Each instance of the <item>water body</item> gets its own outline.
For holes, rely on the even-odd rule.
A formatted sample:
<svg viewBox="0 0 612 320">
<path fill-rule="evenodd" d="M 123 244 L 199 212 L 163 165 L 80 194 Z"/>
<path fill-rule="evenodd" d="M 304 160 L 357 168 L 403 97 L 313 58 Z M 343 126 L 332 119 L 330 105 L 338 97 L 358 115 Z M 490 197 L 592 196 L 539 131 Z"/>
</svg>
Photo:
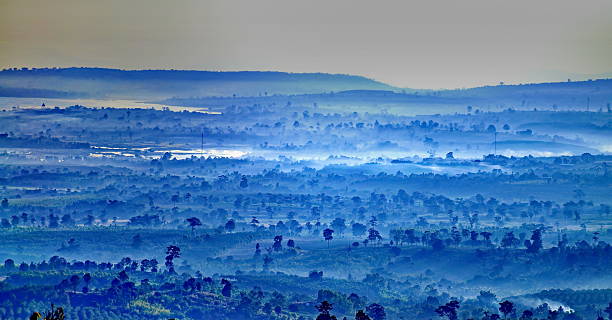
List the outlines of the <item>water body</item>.
<svg viewBox="0 0 612 320">
<path fill-rule="evenodd" d="M 132 100 L 112 100 L 90 99 L 60 99 L 38 98 L 26 98 L 4 97 L 0 97 L 0 109 L 23 108 L 21 109 L 42 108 L 43 103 L 46 108 L 65 108 L 76 105 L 79 105 L 92 108 L 118 108 L 122 109 L 135 108 L 144 109 L 169 110 L 179 112 L 185 111 L 198 112 L 213 114 L 220 114 L 220 112 L 213 111 L 209 111 L 208 108 L 196 107 L 173 106 Z"/>
</svg>

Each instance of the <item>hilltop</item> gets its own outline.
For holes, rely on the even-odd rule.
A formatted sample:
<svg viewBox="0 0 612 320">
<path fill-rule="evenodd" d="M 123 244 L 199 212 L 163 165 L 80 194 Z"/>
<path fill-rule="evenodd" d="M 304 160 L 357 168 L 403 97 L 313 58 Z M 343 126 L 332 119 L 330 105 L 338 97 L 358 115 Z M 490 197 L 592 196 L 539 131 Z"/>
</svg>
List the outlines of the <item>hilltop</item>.
<svg viewBox="0 0 612 320">
<path fill-rule="evenodd" d="M 70 98 L 135 99 L 167 98 L 177 96 L 262 96 L 278 94 L 301 94 L 348 90 L 393 90 L 398 89 L 386 84 L 360 76 L 340 74 L 314 73 L 294 73 L 263 71 L 238 71 L 234 72 L 179 70 L 126 70 L 99 68 L 57 68 L 19 69 L 15 68 L 0 71 L 0 96 L 25 97 Z"/>
</svg>

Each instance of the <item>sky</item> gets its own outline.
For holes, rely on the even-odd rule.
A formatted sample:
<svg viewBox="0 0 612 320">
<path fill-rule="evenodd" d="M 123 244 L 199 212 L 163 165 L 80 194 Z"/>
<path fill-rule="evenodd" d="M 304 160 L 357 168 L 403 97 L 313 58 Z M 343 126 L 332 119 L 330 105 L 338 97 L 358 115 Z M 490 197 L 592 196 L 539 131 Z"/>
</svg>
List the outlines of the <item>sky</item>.
<svg viewBox="0 0 612 320">
<path fill-rule="evenodd" d="M 282 0 L 103 0 L 0 0 L 0 67 L 60 67 L 83 66 L 135 69 L 256 70 L 341 73 L 362 75 L 400 87 L 413 88 L 458 88 L 492 84 L 537 82 L 609 76 L 612 71 L 612 1 L 518 0 L 508 1 L 486 0 L 397 0 L 314 0 L 304 1 Z"/>
</svg>

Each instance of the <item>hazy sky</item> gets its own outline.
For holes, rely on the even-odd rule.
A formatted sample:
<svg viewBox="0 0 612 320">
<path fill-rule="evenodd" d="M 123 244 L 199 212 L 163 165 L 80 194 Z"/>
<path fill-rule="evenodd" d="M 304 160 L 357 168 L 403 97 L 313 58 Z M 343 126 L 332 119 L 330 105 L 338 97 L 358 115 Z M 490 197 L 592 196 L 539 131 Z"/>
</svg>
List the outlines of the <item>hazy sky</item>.
<svg viewBox="0 0 612 320">
<path fill-rule="evenodd" d="M 1 67 L 94 66 L 139 69 L 146 68 L 220 70 L 274 70 L 294 72 L 322 72 L 359 74 L 399 86 L 420 88 L 465 87 L 484 84 L 563 80 L 572 74 L 595 74 L 612 72 L 612 1 L 517 0 L 505 1 L 488 0 L 414 1 L 311 0 L 307 1 L 277 0 L 216 1 L 146 0 L 0 0 L 0 63 Z"/>
</svg>

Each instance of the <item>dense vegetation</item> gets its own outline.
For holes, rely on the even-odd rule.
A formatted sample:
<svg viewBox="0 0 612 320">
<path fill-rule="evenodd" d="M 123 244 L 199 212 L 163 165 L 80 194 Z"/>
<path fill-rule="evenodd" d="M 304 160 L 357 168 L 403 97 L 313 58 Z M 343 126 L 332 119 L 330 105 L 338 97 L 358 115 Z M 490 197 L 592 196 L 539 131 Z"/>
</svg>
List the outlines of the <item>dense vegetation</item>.
<svg viewBox="0 0 612 320">
<path fill-rule="evenodd" d="M 8 103 L 0 107 L 0 319 L 195 319 L 437 319 L 612 319 L 611 175 L 609 171 L 612 123 L 604 89 L 591 96 L 588 113 L 578 101 L 573 107 L 565 94 L 551 95 L 549 84 L 469 90 L 465 92 L 427 92 L 355 91 L 286 96 L 175 98 L 164 101 L 198 108 L 175 109 L 97 108 L 87 106 L 20 108 Z M 413 110 L 396 111 L 405 99 L 433 103 L 449 103 L 453 112 L 415 116 Z M 70 73 L 64 77 L 79 78 L 92 70 L 6 70 L 1 76 Z M 508 90 L 545 90 L 547 94 L 515 105 Z M 104 78 L 160 76 L 153 71 L 135 74 L 98 69 Z M 607 81 L 587 84 L 557 84 L 582 95 L 595 85 L 608 86 Z M 183 72 L 175 77 L 214 77 L 221 75 Z M 466 105 L 462 99 L 471 94 L 479 95 L 474 104 Z M 384 110 L 370 107 L 382 100 L 393 106 Z M 363 98 L 367 103 L 353 109 L 345 106 Z M 502 101 L 491 110 L 491 91 Z M 301 77 L 297 75 L 274 74 L 267 77 Z"/>
</svg>

